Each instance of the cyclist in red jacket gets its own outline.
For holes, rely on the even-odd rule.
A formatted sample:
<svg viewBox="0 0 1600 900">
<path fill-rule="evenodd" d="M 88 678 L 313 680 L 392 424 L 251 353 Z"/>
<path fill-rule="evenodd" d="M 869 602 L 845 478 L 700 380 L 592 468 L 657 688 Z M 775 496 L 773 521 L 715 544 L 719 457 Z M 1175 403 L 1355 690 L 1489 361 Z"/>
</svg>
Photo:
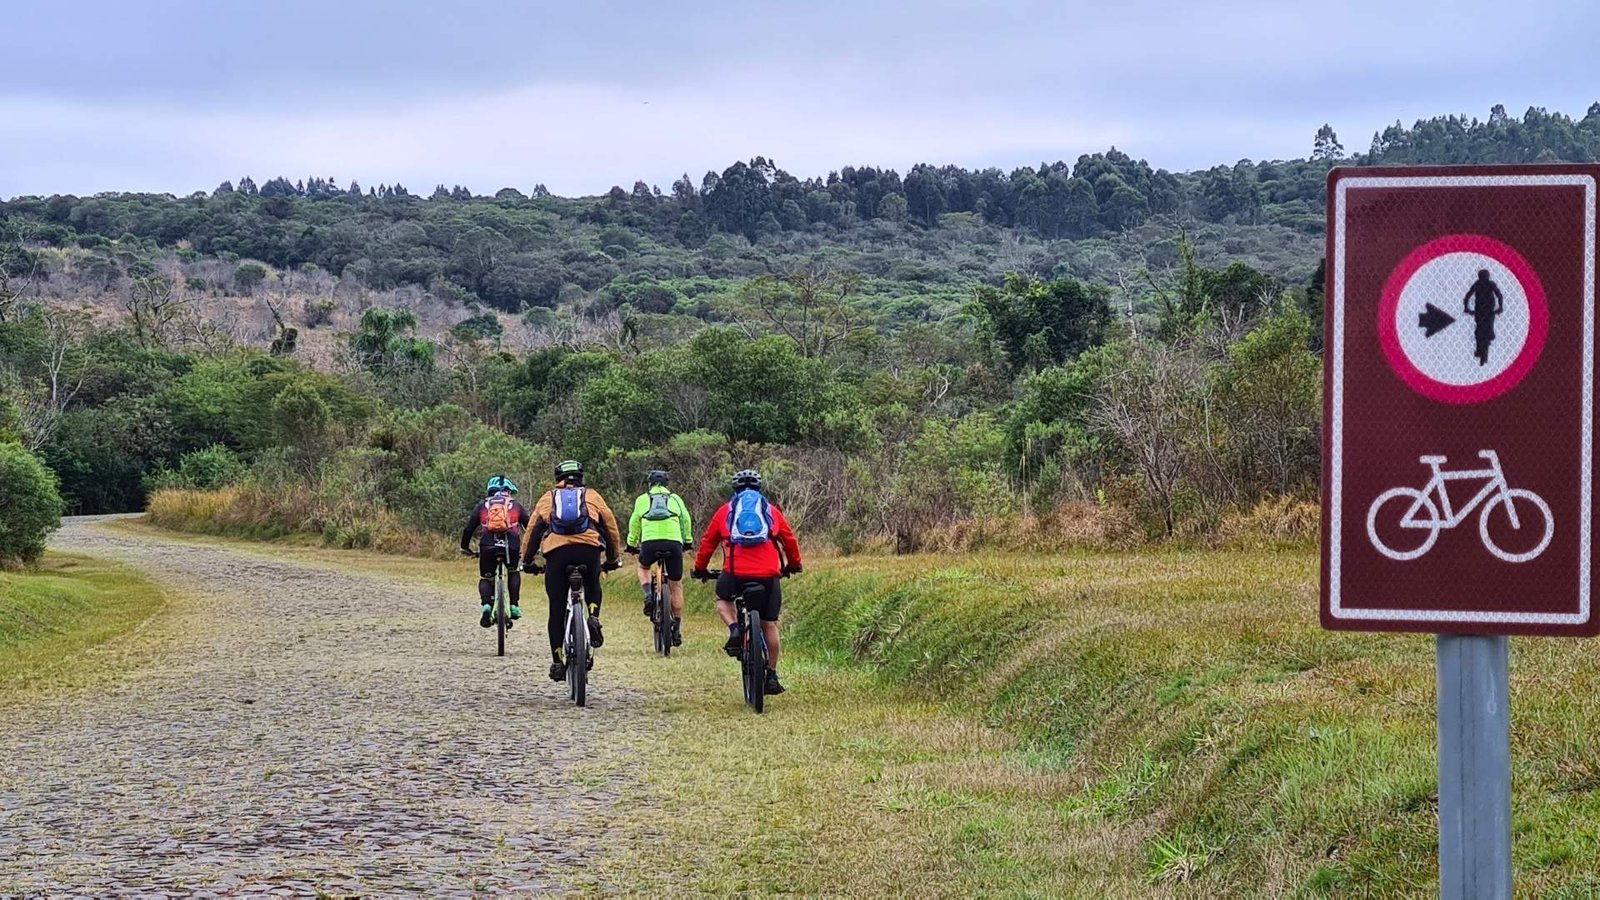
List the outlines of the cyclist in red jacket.
<svg viewBox="0 0 1600 900">
<path fill-rule="evenodd" d="M 797 538 L 778 507 L 761 495 L 762 477 L 753 470 L 742 470 L 733 477 L 733 497 L 709 518 L 695 559 L 693 577 L 704 580 L 710 577 L 707 567 L 714 552 L 720 548 L 724 554 L 723 570 L 715 585 L 717 611 L 731 632 L 724 649 L 731 656 L 738 656 L 743 642 L 734 601 L 744 583 L 760 583 L 766 590 L 764 603 L 759 611 L 769 650 L 765 690 L 767 694 L 780 694 L 784 689 L 778 678 L 780 646 L 778 623 L 782 604 L 780 577 L 803 572 L 801 554 Z"/>
</svg>

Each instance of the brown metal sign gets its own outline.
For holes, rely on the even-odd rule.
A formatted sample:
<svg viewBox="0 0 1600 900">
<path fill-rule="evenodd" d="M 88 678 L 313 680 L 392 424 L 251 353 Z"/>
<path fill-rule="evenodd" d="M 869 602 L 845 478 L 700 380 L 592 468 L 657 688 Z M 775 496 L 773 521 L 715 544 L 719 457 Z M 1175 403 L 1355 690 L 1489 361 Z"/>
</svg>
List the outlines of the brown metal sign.
<svg viewBox="0 0 1600 900">
<path fill-rule="evenodd" d="M 1600 166 L 1509 166 L 1503 167 L 1340 169 L 1329 175 L 1324 407 L 1322 621 L 1325 628 L 1489 634 L 1595 635 L 1600 629 L 1592 611 L 1595 360 L 1596 194 Z"/>
</svg>

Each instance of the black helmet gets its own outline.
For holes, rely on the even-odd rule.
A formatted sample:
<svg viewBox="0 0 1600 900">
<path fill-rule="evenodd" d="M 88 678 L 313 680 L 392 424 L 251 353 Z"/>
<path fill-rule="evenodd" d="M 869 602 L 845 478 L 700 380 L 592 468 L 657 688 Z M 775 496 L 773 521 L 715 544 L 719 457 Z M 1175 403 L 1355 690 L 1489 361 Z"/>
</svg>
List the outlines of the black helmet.
<svg viewBox="0 0 1600 900">
<path fill-rule="evenodd" d="M 581 479 L 584 473 L 583 465 L 575 460 L 564 460 L 556 465 L 554 472 L 555 481 L 561 481 L 573 478 Z"/>
<path fill-rule="evenodd" d="M 762 478 L 757 471 L 748 469 L 739 471 L 733 476 L 732 485 L 735 491 L 750 489 L 759 490 L 762 486 Z"/>
<path fill-rule="evenodd" d="M 648 474 L 647 479 L 649 486 L 666 486 L 669 481 L 669 476 L 667 472 L 663 470 L 651 470 Z"/>
</svg>

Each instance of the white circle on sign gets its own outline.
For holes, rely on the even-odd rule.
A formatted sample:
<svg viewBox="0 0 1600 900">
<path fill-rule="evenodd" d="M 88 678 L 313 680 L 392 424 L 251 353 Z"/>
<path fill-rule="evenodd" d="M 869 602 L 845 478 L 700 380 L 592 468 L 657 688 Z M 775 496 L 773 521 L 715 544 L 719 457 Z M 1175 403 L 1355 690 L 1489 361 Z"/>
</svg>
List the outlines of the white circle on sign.
<svg viewBox="0 0 1600 900">
<path fill-rule="evenodd" d="M 1419 373 L 1440 384 L 1463 387 L 1482 384 L 1500 376 L 1518 360 L 1530 334 L 1530 309 L 1525 288 L 1508 266 L 1482 252 L 1450 252 L 1426 262 L 1404 283 L 1395 310 L 1395 327 L 1402 352 Z M 1481 319 L 1466 309 L 1478 307 L 1481 298 L 1491 306 Z M 1498 290 L 1500 300 L 1496 303 L 1489 285 Z M 1488 285 L 1482 285 L 1482 273 L 1487 273 Z M 1428 323 L 1438 328 L 1431 336 Z M 1446 316 L 1455 321 L 1445 326 Z"/>
</svg>

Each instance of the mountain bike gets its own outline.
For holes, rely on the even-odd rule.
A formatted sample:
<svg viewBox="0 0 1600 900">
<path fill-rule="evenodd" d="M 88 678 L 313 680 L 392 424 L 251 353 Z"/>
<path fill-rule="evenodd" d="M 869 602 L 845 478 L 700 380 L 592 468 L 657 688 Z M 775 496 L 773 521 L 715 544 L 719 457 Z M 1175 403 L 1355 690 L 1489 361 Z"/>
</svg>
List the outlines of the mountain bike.
<svg viewBox="0 0 1600 900">
<path fill-rule="evenodd" d="M 588 612 L 584 595 L 584 580 L 588 570 L 588 566 L 569 566 L 567 570 L 569 581 L 569 597 L 564 649 L 569 697 L 579 708 L 586 705 L 587 674 L 593 663 L 588 626 Z"/>
<path fill-rule="evenodd" d="M 666 576 L 665 561 L 659 558 L 648 568 L 649 578 L 646 604 L 651 621 L 655 650 L 665 657 L 670 657 L 674 642 L 677 623 L 672 607 L 670 586 Z M 627 551 L 637 557 L 640 552 L 636 547 Z"/>
<path fill-rule="evenodd" d="M 1458 527 L 1479 507 L 1479 540 L 1492 555 L 1508 563 L 1524 563 L 1541 555 L 1551 542 L 1554 520 L 1549 505 L 1533 491 L 1510 487 L 1496 451 L 1484 450 L 1478 454 L 1490 467 L 1476 470 L 1443 470 L 1447 457 L 1440 455 L 1421 456 L 1419 462 L 1431 468 L 1432 476 L 1423 488 L 1395 487 L 1379 495 L 1368 508 L 1367 525 L 1369 540 L 1380 553 L 1398 562 L 1420 558 L 1434 546 L 1441 531 Z M 1462 507 L 1454 508 L 1446 483 L 1461 480 L 1482 480 L 1486 483 Z M 1509 550 L 1501 544 L 1513 535 L 1521 546 Z M 1502 532 L 1500 542 L 1491 534 L 1491 524 Z"/>
<path fill-rule="evenodd" d="M 742 633 L 742 644 L 740 657 L 743 693 L 745 701 L 756 714 L 764 713 L 768 649 L 759 608 L 765 599 L 766 587 L 758 582 L 745 582 L 740 584 L 735 600 L 738 619 Z M 721 575 L 721 570 L 708 570 L 705 580 L 713 583 Z"/>
<path fill-rule="evenodd" d="M 665 576 L 664 562 L 658 559 L 651 566 L 649 570 L 650 578 L 649 593 L 655 650 L 666 658 L 670 656 L 673 644 L 673 616 L 670 593 Z"/>
<path fill-rule="evenodd" d="M 496 567 L 494 602 L 491 614 L 495 624 L 497 643 L 497 655 L 503 657 L 506 653 L 506 632 L 515 624 L 509 615 L 508 598 L 508 575 L 510 564 L 509 558 L 510 550 L 508 541 L 505 537 L 494 538 L 492 546 L 501 551 Z M 482 550 L 480 538 L 480 551 L 467 551 L 468 555 L 476 556 Z"/>
</svg>

